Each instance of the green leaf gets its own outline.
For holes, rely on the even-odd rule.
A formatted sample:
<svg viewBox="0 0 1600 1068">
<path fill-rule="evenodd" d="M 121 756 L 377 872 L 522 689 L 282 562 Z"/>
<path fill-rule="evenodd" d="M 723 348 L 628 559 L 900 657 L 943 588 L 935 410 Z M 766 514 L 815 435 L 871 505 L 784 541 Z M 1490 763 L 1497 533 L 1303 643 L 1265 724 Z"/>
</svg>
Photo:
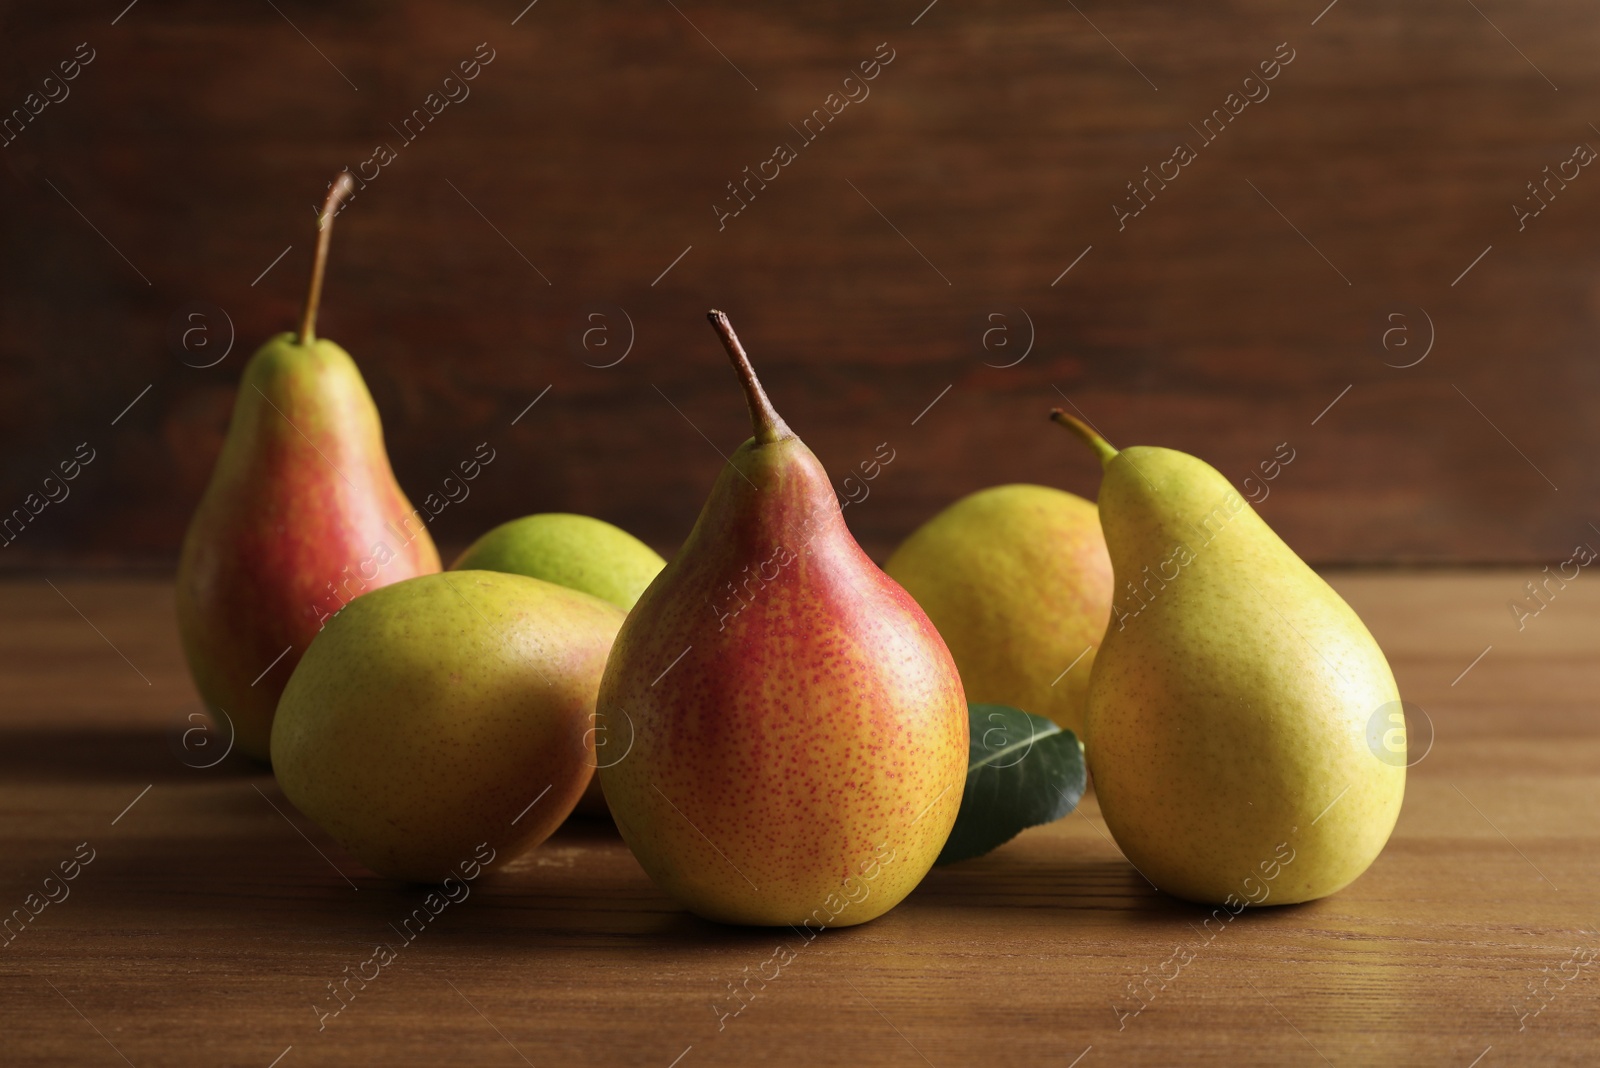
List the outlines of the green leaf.
<svg viewBox="0 0 1600 1068">
<path fill-rule="evenodd" d="M 969 704 L 970 749 L 968 774 L 958 815 L 951 833 L 935 863 L 942 865 L 982 855 L 1005 843 L 1026 828 L 1063 818 L 1075 808 L 1087 785 L 1082 748 L 1073 732 L 1059 727 L 1051 721 L 1008 706 Z"/>
</svg>

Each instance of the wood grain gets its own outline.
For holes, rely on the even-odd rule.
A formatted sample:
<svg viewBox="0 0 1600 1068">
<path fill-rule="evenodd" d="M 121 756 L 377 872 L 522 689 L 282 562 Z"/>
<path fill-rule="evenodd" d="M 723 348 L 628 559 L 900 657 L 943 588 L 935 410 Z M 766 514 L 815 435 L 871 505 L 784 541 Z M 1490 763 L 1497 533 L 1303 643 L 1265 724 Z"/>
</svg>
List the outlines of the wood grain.
<svg viewBox="0 0 1600 1068">
<path fill-rule="evenodd" d="M 267 775 L 227 760 L 212 769 L 198 747 L 173 747 L 194 700 L 173 635 L 170 587 L 160 582 L 21 581 L 0 585 L 0 905 L 14 909 L 85 841 L 96 859 L 0 953 L 0 1021 L 7 1063 L 248 1066 L 341 1064 L 832 1065 L 1096 1064 L 1590 1065 L 1600 1044 L 1600 979 L 1592 965 L 1561 987 L 1574 952 L 1600 946 L 1594 893 L 1600 860 L 1593 801 L 1600 786 L 1600 726 L 1594 714 L 1600 587 L 1580 578 L 1518 632 L 1505 605 L 1529 576 L 1512 573 L 1338 574 L 1333 578 L 1390 654 L 1404 695 L 1427 711 L 1437 739 L 1411 775 L 1405 807 L 1391 844 L 1365 876 L 1330 900 L 1243 913 L 1131 1019 L 1127 984 L 1159 971 L 1177 944 L 1193 944 L 1207 913 L 1152 892 L 1110 843 L 1092 797 L 1064 821 L 1030 831 L 988 856 L 936 871 L 898 908 L 878 921 L 801 943 L 793 933 L 722 928 L 683 914 L 652 886 L 617 837 L 595 825 L 571 826 L 441 914 L 319 1034 L 314 1004 L 420 903 L 423 891 L 375 879 L 287 805 Z M 796 956 L 738 1015 L 720 1021 L 729 983 L 760 972 L 781 943 Z M 1539 1005 L 1526 988 L 1550 979 L 1543 1010 L 1518 1019 Z"/>
<path fill-rule="evenodd" d="M 1066 396 L 1117 441 L 1166 444 L 1203 454 L 1238 483 L 1285 441 L 1297 451 L 1262 510 L 1313 561 L 1527 561 L 1563 558 L 1594 518 L 1597 381 L 1599 180 L 1583 168 L 1522 231 L 1511 208 L 1581 143 L 1591 143 L 1600 9 L 1568 0 L 1526 8 L 1450 2 L 1290 4 L 942 4 L 761 6 L 705 2 L 389 4 L 262 4 L 141 3 L 121 15 L 91 4 L 12 5 L 5 15 L 0 105 L 16 107 L 83 41 L 97 57 L 6 146 L 0 232 L 0 509 L 19 507 L 58 461 L 87 440 L 100 458 L 0 556 L 0 565 L 169 563 L 215 457 L 243 359 L 268 336 L 294 323 L 311 245 L 312 207 L 332 173 L 390 144 L 397 157 L 357 194 L 336 238 L 321 331 L 353 351 L 379 400 L 401 484 L 421 501 L 483 440 L 505 457 L 434 521 L 447 548 L 519 513 L 560 509 L 599 514 L 670 550 L 686 533 L 725 454 L 747 434 L 737 387 L 700 315 L 713 304 L 730 310 L 780 408 L 839 479 L 886 440 L 899 456 L 849 521 L 879 557 L 947 502 L 989 484 L 1029 480 L 1093 494 L 1091 459 L 1043 420 Z M 883 41 L 896 58 L 805 148 L 795 130 Z M 1195 129 L 1283 44 L 1296 57 L 1204 148 Z M 496 58 L 410 142 L 398 128 L 483 41 Z M 791 141 L 798 156 L 721 229 L 714 210 L 728 186 Z M 1199 155 L 1120 230 L 1111 205 L 1188 141 Z M 577 343 L 604 305 L 612 348 Z"/>
</svg>

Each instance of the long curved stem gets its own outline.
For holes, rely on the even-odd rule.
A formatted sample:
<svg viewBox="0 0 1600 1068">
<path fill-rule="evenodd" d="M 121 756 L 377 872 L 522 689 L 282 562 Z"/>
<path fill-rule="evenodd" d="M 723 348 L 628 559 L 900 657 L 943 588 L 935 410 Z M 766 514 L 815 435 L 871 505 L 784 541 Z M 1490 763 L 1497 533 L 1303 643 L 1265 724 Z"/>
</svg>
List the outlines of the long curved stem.
<svg viewBox="0 0 1600 1068">
<path fill-rule="evenodd" d="M 318 218 L 318 237 L 313 262 L 312 273 L 300 328 L 300 345 L 310 345 L 315 339 L 315 329 L 330 242 L 333 221 L 354 189 L 353 179 L 348 171 L 341 171 L 332 183 Z"/>
<path fill-rule="evenodd" d="M 1067 428 L 1087 444 L 1100 457 L 1103 467 L 1118 455 L 1118 451 L 1101 435 L 1082 420 L 1068 413 L 1064 409 L 1056 408 L 1051 411 L 1051 420 Z"/>
<path fill-rule="evenodd" d="M 719 310 L 710 310 L 706 316 L 718 334 L 734 365 L 745 391 L 751 414 L 755 440 L 760 444 L 772 444 L 795 436 L 775 410 L 760 383 L 748 358 L 725 313 Z"/>
</svg>

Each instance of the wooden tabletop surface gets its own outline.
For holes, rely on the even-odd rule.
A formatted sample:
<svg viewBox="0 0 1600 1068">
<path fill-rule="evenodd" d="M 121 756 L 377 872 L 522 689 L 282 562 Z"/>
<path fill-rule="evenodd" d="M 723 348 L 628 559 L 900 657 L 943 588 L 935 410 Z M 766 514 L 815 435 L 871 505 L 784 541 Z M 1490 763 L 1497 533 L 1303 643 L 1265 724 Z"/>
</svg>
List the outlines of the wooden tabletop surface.
<svg viewBox="0 0 1600 1068">
<path fill-rule="evenodd" d="M 195 699 L 178 650 L 168 583 L 31 577 L 0 585 L 0 914 L 55 896 L 0 949 L 0 1063 L 50 1065 L 639 1065 L 1106 1065 L 1592 1065 L 1600 1060 L 1600 820 L 1600 723 L 1592 712 L 1600 673 L 1600 580 L 1579 576 L 1520 629 L 1507 605 L 1534 573 L 1342 573 L 1332 576 L 1388 651 L 1405 696 L 1424 709 L 1438 736 L 1412 773 L 1404 810 L 1388 848 L 1364 877 L 1330 900 L 1243 913 L 1207 939 L 1203 911 L 1153 892 L 1110 843 L 1092 795 L 1065 821 L 1029 832 L 987 857 L 937 870 L 898 908 L 878 921 L 804 942 L 791 931 L 725 929 L 684 914 L 656 889 L 608 828 L 572 825 L 441 912 L 407 944 L 390 928 L 422 903 L 423 890 L 375 879 L 286 803 L 268 775 L 228 760 L 208 769 L 205 748 L 181 743 Z M 396 946 L 395 959 L 333 1016 L 328 984 L 362 968 L 380 941 Z M 742 1010 L 728 984 L 753 978 Z M 1143 1009 L 1128 989 L 1146 979 Z"/>
</svg>

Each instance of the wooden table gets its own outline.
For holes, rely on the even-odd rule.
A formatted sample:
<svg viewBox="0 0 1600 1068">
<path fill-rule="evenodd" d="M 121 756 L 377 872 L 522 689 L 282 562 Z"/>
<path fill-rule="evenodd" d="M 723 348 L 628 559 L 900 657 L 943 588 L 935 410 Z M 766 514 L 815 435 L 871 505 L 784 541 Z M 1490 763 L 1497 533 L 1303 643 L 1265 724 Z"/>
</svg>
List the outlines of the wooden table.
<svg viewBox="0 0 1600 1068">
<path fill-rule="evenodd" d="M 1241 914 L 1134 1017 L 1127 984 L 1158 972 L 1178 943 L 1195 943 L 1204 912 L 1152 892 L 1110 842 L 1091 795 L 1078 813 L 977 860 L 937 871 L 898 909 L 868 926 L 828 933 L 803 948 L 793 933 L 716 927 L 681 912 L 651 885 L 618 838 L 597 826 L 571 826 L 444 912 L 320 1032 L 314 1005 L 421 901 L 422 891 L 374 879 L 285 803 L 269 776 L 228 761 L 204 770 L 174 742 L 196 705 L 176 643 L 170 585 L 150 580 L 17 579 L 0 587 L 0 909 L 18 908 L 64 860 L 94 858 L 0 953 L 0 1063 L 57 1065 L 646 1065 L 1018 1064 L 1421 1065 L 1595 1064 L 1600 1061 L 1600 965 L 1579 966 L 1599 949 L 1600 723 L 1593 714 L 1600 642 L 1600 579 L 1580 577 L 1519 632 L 1507 606 L 1531 572 L 1341 573 L 1333 577 L 1390 653 L 1404 695 L 1424 708 L 1437 729 L 1436 745 L 1413 770 L 1405 807 L 1390 846 L 1363 879 L 1328 901 Z M 788 942 L 797 955 L 738 1015 L 720 1021 L 711 1006 Z"/>
</svg>

